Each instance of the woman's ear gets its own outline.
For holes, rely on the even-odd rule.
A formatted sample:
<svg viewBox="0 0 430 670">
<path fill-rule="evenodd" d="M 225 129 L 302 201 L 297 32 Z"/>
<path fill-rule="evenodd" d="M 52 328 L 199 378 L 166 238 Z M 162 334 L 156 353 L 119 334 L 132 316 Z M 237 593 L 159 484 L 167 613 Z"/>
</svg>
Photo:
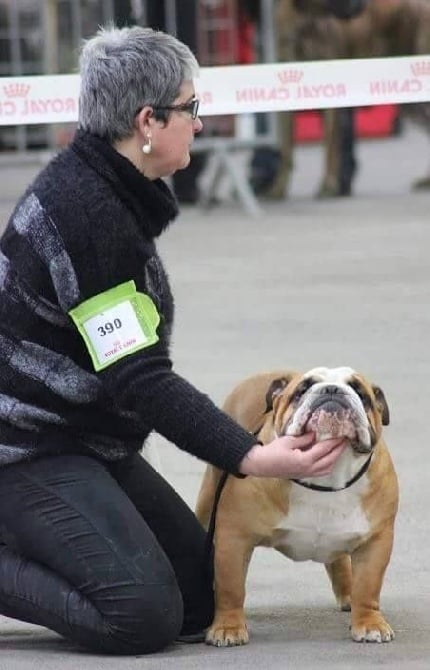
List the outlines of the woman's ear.
<svg viewBox="0 0 430 670">
<path fill-rule="evenodd" d="M 150 131 L 155 120 L 153 116 L 153 111 L 152 107 L 148 106 L 144 106 L 139 112 L 136 116 L 135 122 L 138 130 L 140 131 L 143 136 L 147 136 L 148 132 Z"/>
</svg>

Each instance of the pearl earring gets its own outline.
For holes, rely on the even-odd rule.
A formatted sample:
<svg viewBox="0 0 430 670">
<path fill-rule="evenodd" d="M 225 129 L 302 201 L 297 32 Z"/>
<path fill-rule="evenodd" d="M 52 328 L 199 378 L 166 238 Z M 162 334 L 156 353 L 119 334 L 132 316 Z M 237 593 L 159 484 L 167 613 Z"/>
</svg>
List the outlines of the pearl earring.
<svg viewBox="0 0 430 670">
<path fill-rule="evenodd" d="M 142 146 L 142 150 L 145 155 L 147 155 L 151 153 L 152 147 L 151 137 L 149 135 L 148 137 L 145 144 Z"/>
</svg>

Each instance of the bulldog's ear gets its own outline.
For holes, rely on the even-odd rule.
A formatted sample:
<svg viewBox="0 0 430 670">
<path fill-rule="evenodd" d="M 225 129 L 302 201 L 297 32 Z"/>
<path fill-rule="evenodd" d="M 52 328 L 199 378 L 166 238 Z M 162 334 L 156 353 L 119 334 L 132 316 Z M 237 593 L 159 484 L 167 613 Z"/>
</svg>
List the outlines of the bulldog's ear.
<svg viewBox="0 0 430 670">
<path fill-rule="evenodd" d="M 388 405 L 384 394 L 381 388 L 377 386 L 373 385 L 372 387 L 375 397 L 378 409 L 381 415 L 382 419 L 382 423 L 384 426 L 388 426 L 390 421 L 390 415 Z"/>
<path fill-rule="evenodd" d="M 285 375 L 276 379 L 272 381 L 266 393 L 266 408 L 265 413 L 270 412 L 273 408 L 273 404 L 275 399 L 283 390 L 289 383 L 293 377 L 293 374 L 289 375 Z"/>
</svg>

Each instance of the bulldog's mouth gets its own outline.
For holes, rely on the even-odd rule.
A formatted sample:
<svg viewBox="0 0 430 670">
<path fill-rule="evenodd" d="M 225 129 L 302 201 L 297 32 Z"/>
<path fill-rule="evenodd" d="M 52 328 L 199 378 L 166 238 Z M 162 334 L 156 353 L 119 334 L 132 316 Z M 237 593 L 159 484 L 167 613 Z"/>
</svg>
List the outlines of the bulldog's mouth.
<svg viewBox="0 0 430 670">
<path fill-rule="evenodd" d="M 306 432 L 315 432 L 319 440 L 330 438 L 344 437 L 354 441 L 357 437 L 357 431 L 355 427 L 351 410 L 336 409 L 320 407 L 309 416 L 304 428 Z"/>
<path fill-rule="evenodd" d="M 367 426 L 363 425 L 362 417 L 358 416 L 356 410 L 343 399 L 328 399 L 315 403 L 305 411 L 298 410 L 284 430 L 285 434 L 298 435 L 308 432 L 314 432 L 318 441 L 334 438 L 344 438 L 348 440 L 353 450 L 359 453 L 369 453 L 371 449 L 371 443 Z"/>
</svg>

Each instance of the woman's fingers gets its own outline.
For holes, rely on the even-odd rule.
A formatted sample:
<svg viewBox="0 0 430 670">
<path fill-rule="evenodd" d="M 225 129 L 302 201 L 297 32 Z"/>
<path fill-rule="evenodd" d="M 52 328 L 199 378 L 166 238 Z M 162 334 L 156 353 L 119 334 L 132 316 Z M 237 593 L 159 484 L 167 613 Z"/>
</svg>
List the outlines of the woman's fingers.
<svg viewBox="0 0 430 670">
<path fill-rule="evenodd" d="M 326 474 L 330 473 L 336 461 L 344 449 L 348 441 L 344 439 L 341 440 L 337 439 L 335 440 L 328 440 L 315 444 L 309 452 L 305 452 L 305 455 L 312 459 L 314 474 Z"/>
</svg>

